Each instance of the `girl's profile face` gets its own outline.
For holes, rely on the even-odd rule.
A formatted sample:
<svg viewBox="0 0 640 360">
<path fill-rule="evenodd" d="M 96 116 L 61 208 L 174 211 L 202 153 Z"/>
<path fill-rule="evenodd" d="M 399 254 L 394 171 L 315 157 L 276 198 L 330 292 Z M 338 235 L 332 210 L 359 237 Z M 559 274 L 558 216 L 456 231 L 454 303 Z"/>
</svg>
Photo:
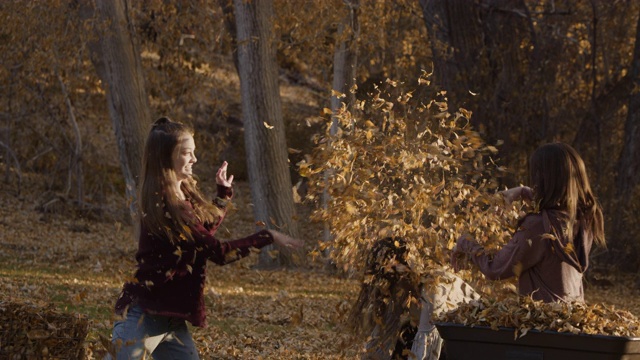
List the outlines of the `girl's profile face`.
<svg viewBox="0 0 640 360">
<path fill-rule="evenodd" d="M 195 143 L 192 134 L 183 134 L 179 139 L 174 149 L 172 157 L 173 169 L 176 175 L 177 180 L 180 181 L 186 180 L 192 176 L 192 167 L 195 162 L 196 164 L 197 159 L 195 155 Z"/>
</svg>

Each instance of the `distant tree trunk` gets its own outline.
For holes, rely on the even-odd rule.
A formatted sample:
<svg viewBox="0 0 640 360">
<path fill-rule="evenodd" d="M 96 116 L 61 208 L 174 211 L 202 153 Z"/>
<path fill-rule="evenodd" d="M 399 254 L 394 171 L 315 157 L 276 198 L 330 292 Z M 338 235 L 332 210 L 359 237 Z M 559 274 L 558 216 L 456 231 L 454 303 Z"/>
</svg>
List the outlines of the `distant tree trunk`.
<svg viewBox="0 0 640 360">
<path fill-rule="evenodd" d="M 638 200 L 634 192 L 639 184 L 640 168 L 640 48 L 640 18 L 639 16 L 636 31 L 636 38 L 632 62 L 630 71 L 633 88 L 629 95 L 628 112 L 624 130 L 624 145 L 617 166 L 616 191 L 618 205 L 614 220 L 614 237 L 611 241 L 610 248 L 622 251 L 623 254 L 627 254 L 630 246 L 640 253 L 640 247 L 636 244 L 637 240 L 630 237 L 630 231 L 636 220 L 637 216 L 633 222 L 624 216 L 632 199 Z"/>
<path fill-rule="evenodd" d="M 548 110 L 544 89 L 554 78 L 544 66 L 537 51 L 538 43 L 529 12 L 524 1 L 496 0 L 469 1 L 465 0 L 420 0 L 434 61 L 434 81 L 437 87 L 446 91 L 449 108 L 456 112 L 460 107 L 473 111 L 471 122 L 489 143 L 504 141 L 500 154 L 506 158 L 519 156 L 513 153 L 516 147 L 521 152 L 538 145 L 547 134 Z M 527 137 L 515 140 L 513 134 L 527 133 Z M 535 45 L 525 47 L 523 43 Z M 525 88 L 532 91 L 519 91 Z"/>
<path fill-rule="evenodd" d="M 602 132 L 603 126 L 602 109 L 600 108 L 603 104 L 599 102 L 598 89 L 598 63 L 597 58 L 598 40 L 597 33 L 598 18 L 597 7 L 595 1 L 591 0 L 592 18 L 591 25 L 590 38 L 591 73 L 590 106 L 574 139 L 574 143 L 578 145 L 577 150 L 580 151 L 582 157 L 595 159 L 594 163 L 595 173 L 593 179 L 597 192 L 602 173 Z M 588 139 L 584 138 L 589 135 Z"/>
<path fill-rule="evenodd" d="M 443 89 L 451 91 L 460 86 L 456 86 L 456 74 L 459 74 L 458 64 L 454 58 L 453 42 L 451 38 L 449 11 L 449 7 L 446 1 L 434 0 L 419 0 L 423 13 L 424 19 L 430 39 L 429 43 L 432 50 L 432 55 L 434 62 L 434 78 L 436 83 Z M 464 26 L 470 25 L 467 21 Z"/>
<path fill-rule="evenodd" d="M 617 188 L 617 193 L 624 199 L 629 200 L 628 196 L 639 182 L 640 168 L 640 16 L 636 32 L 636 40 L 631 67 L 631 77 L 634 85 L 629 97 L 628 111 L 624 134 L 624 144 L 618 165 Z"/>
<path fill-rule="evenodd" d="M 95 66 L 98 74 L 102 79 L 106 91 L 108 108 L 116 136 L 120 161 L 126 185 L 126 193 L 129 200 L 132 219 L 136 218 L 138 184 L 141 174 L 143 148 L 148 125 L 152 119 L 145 88 L 137 39 L 130 14 L 130 4 L 128 0 L 96 0 L 98 41 L 101 56 L 97 59 L 93 57 Z"/>
<path fill-rule="evenodd" d="M 84 208 L 84 180 L 82 152 L 83 152 L 82 138 L 78 124 L 76 120 L 75 111 L 65 84 L 56 64 L 56 74 L 63 94 L 65 99 L 65 103 L 68 111 L 69 121 L 73 128 L 76 141 L 70 161 L 69 171 L 67 185 L 65 192 L 65 196 L 68 196 L 71 190 L 72 179 L 75 177 L 76 183 L 76 197 L 80 208 Z M 56 53 L 56 62 L 59 58 Z"/>
<path fill-rule="evenodd" d="M 338 29 L 334 55 L 333 68 L 333 82 L 331 100 L 331 109 L 333 114 L 336 114 L 338 109 L 344 104 L 346 105 L 348 110 L 352 107 L 355 101 L 355 93 L 350 90 L 355 84 L 357 57 L 357 40 L 360 28 L 358 20 L 359 10 L 359 0 L 344 0 L 347 8 L 347 12 L 342 21 L 338 25 Z M 331 129 L 331 134 L 337 133 L 338 121 L 334 116 Z M 344 97 L 336 96 L 343 93 Z"/>
<path fill-rule="evenodd" d="M 13 90 L 17 83 L 13 75 L 8 80 L 9 96 L 6 98 L 8 103 L 4 111 L 0 112 L 0 118 L 5 119 L 6 121 L 6 126 L 0 129 L 0 136 L 3 140 L 0 140 L 0 147 L 5 150 L 4 155 L 5 173 L 4 182 L 8 184 L 10 180 L 10 176 L 12 168 L 11 163 L 12 161 L 14 165 L 13 170 L 15 171 L 18 179 L 18 196 L 21 193 L 22 177 L 21 165 L 14 151 L 11 147 L 11 131 L 12 125 L 11 121 L 12 117 L 10 116 L 12 108 L 12 101 L 14 92 Z"/>
<path fill-rule="evenodd" d="M 357 39 L 359 35 L 360 27 L 358 19 L 360 2 L 359 0 L 344 0 L 347 10 L 342 20 L 338 25 L 333 64 L 333 81 L 331 98 L 332 122 L 330 130 L 330 135 L 334 135 L 338 132 L 339 121 L 336 115 L 341 107 L 345 105 L 347 110 L 351 111 L 355 102 L 355 93 L 352 89 L 356 82 L 355 80 L 357 65 Z M 331 238 L 331 232 L 327 225 L 324 227 L 323 241 L 329 241 Z M 329 199 L 328 191 L 323 191 L 323 209 L 327 206 Z M 325 252 L 325 256 L 329 256 L 329 248 Z M 325 174 L 325 178 L 331 175 Z"/>
<path fill-rule="evenodd" d="M 632 90 L 633 83 L 629 74 L 627 74 L 614 83 L 603 90 L 595 99 L 591 110 L 586 113 L 582 119 L 572 143 L 572 144 L 584 158 L 591 145 L 594 141 L 596 135 L 595 132 L 596 128 L 594 124 L 595 119 L 601 119 L 603 129 L 608 129 L 613 126 L 607 123 L 611 122 L 614 115 L 625 103 L 624 99 L 629 100 L 627 96 Z M 552 121 L 559 121 L 567 116 L 561 113 Z"/>
<path fill-rule="evenodd" d="M 265 223 L 267 227 L 277 229 L 297 237 L 298 231 L 294 216 L 295 212 L 292 185 L 288 161 L 288 156 L 278 80 L 273 23 L 273 5 L 271 0 L 250 1 L 242 0 L 234 0 L 234 5 L 237 31 L 238 59 L 247 160 L 247 166 L 256 221 Z M 280 264 L 289 265 L 293 262 L 290 254 L 281 253 L 276 260 L 269 255 L 271 245 L 260 254 L 259 267 L 270 267 Z"/>
<path fill-rule="evenodd" d="M 233 0 L 217 0 L 220 6 L 224 15 L 224 20 L 225 26 L 227 30 L 231 36 L 232 50 L 232 56 L 234 64 L 236 71 L 239 71 L 238 59 L 237 46 L 237 33 L 235 17 L 233 7 Z"/>
</svg>

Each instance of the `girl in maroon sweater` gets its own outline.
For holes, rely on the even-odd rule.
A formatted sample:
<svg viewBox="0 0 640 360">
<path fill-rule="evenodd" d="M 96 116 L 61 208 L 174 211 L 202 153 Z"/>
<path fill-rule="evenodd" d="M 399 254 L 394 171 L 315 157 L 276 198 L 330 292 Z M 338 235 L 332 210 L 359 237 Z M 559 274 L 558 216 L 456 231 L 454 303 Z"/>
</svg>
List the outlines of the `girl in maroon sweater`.
<svg viewBox="0 0 640 360">
<path fill-rule="evenodd" d="M 207 259 L 222 266 L 249 254 L 251 248 L 260 248 L 275 242 L 278 246 L 291 247 L 301 247 L 303 242 L 273 230 L 264 230 L 241 239 L 224 242 L 218 240 L 213 236 L 224 218 L 226 202 L 231 198 L 233 176 L 227 177 L 227 162 L 223 163 L 216 174 L 217 196 L 213 203 L 205 200 L 192 176 L 192 166 L 196 161 L 193 131 L 186 126 L 163 117 L 154 123 L 146 142 L 143 163 L 144 174 L 140 195 L 140 229 L 139 246 L 136 258 L 138 264 L 134 280 L 125 284 L 122 292 L 116 303 L 116 313 L 125 317 L 114 324 L 112 341 L 118 359 L 139 359 L 149 350 L 155 359 L 198 359 L 198 353 L 185 321 L 189 321 L 195 326 L 206 326 L 203 290 L 205 281 Z"/>
<path fill-rule="evenodd" d="M 602 210 L 591 190 L 583 160 L 573 148 L 564 143 L 551 143 L 540 147 L 531 155 L 529 172 L 532 187 L 516 187 L 503 192 L 507 204 L 516 199 L 534 200 L 535 210 L 520 220 L 518 229 L 511 239 L 497 253 L 487 253 L 484 248 L 468 235 L 459 238 L 452 256 L 453 267 L 457 268 L 463 255 L 477 265 L 482 273 L 490 279 L 506 279 L 514 276 L 518 277 L 519 294 L 547 302 L 558 301 L 584 301 L 583 275 L 589 265 L 589 256 L 593 243 L 605 246 Z"/>
</svg>

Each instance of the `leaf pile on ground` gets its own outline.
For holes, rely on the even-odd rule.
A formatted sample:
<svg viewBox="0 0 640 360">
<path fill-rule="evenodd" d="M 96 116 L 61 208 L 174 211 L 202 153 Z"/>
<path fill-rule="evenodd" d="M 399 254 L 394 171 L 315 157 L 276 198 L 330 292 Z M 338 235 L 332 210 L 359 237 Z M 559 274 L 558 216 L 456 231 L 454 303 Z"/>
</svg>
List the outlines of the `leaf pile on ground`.
<svg viewBox="0 0 640 360">
<path fill-rule="evenodd" d="M 615 309 L 615 307 L 601 304 L 588 304 L 581 302 L 562 302 L 546 303 L 534 300 L 530 296 L 526 297 L 512 297 L 499 300 L 484 298 L 468 302 L 449 312 L 441 314 L 438 318 L 439 322 L 456 323 L 469 326 L 487 326 L 494 330 L 501 328 L 514 328 L 518 337 L 525 336 L 529 330 L 564 332 L 575 334 L 604 335 L 631 337 L 640 337 L 640 320 L 629 311 Z"/>
<path fill-rule="evenodd" d="M 89 324 L 88 320 L 84 315 L 63 313 L 50 306 L 44 308 L 33 304 L 0 301 L 0 358 L 43 358 L 76 359 L 84 357 L 84 341 L 87 336 Z"/>
</svg>

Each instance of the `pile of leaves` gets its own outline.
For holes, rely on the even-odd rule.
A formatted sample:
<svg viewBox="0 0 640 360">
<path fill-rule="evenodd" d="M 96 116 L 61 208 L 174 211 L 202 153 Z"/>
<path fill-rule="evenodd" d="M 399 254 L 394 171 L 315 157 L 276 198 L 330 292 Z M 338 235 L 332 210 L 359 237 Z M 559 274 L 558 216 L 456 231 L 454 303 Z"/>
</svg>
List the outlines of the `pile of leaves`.
<svg viewBox="0 0 640 360">
<path fill-rule="evenodd" d="M 563 332 L 577 334 L 603 335 L 633 337 L 640 337 L 640 320 L 630 312 L 601 304 L 588 304 L 580 302 L 565 303 L 561 302 L 546 303 L 534 300 L 530 297 L 512 297 L 497 301 L 485 297 L 481 299 L 462 304 L 457 308 L 447 313 L 439 314 L 437 321 L 473 326 L 487 326 L 494 330 L 501 328 L 514 328 L 516 338 L 526 335 L 530 330 Z"/>
<path fill-rule="evenodd" d="M 60 312 L 51 307 L 43 307 L 27 303 L 21 303 L 5 301 L 0 301 L 0 358 L 20 359 L 24 358 L 53 359 L 79 359 L 84 358 L 84 342 L 89 330 L 89 321 L 85 316 Z"/>
</svg>

